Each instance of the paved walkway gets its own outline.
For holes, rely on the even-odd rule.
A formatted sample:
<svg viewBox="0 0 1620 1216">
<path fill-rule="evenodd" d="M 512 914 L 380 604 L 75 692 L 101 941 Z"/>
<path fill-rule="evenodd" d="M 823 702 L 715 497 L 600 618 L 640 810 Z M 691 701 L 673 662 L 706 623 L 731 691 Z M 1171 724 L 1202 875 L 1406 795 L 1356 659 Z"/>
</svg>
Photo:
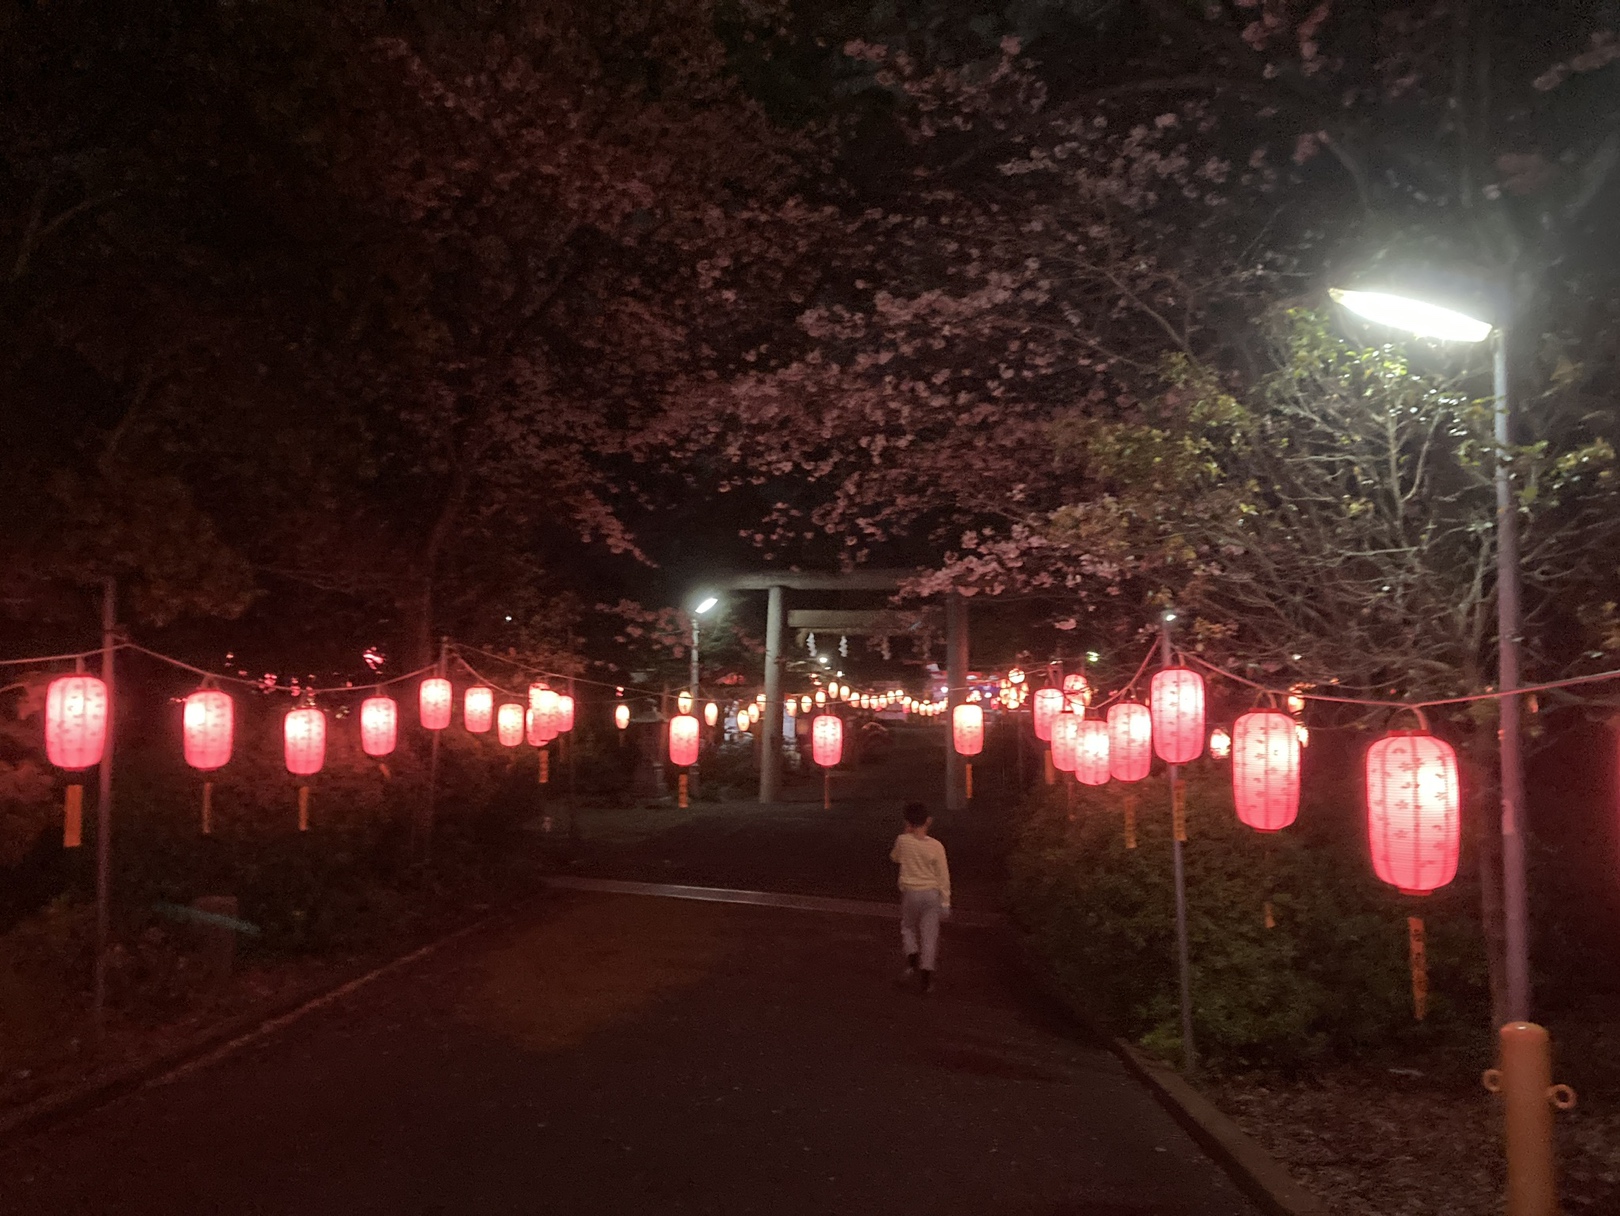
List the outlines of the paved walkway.
<svg viewBox="0 0 1620 1216">
<path fill-rule="evenodd" d="M 947 936 L 939 991 L 926 998 L 896 987 L 891 924 L 833 913 L 568 891 L 553 893 L 524 924 L 470 938 L 336 1002 L 232 1055 L 0 1153 L 0 1211 L 22 1213 L 286 1214 L 571 1213 L 972 1213 L 981 1216 L 1239 1216 L 1253 1209 L 1106 1050 L 1083 1044 L 1024 998 L 997 931 L 965 928 Z"/>
</svg>

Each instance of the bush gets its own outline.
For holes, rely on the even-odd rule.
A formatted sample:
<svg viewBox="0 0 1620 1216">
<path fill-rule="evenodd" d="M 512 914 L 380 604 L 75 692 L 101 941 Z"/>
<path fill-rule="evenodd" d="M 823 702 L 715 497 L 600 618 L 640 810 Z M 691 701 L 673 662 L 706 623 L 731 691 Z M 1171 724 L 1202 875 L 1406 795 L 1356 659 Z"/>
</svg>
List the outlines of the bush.
<svg viewBox="0 0 1620 1216">
<path fill-rule="evenodd" d="M 1476 884 L 1465 850 L 1465 872 L 1451 887 L 1422 899 L 1401 896 L 1373 878 L 1361 833 L 1359 809 L 1341 794 L 1305 807 L 1297 824 L 1283 833 L 1262 835 L 1237 823 L 1225 772 L 1197 765 L 1188 771 L 1189 840 L 1185 852 L 1195 1036 L 1202 1054 L 1218 1064 L 1299 1066 L 1374 1049 L 1444 1048 L 1481 1041 L 1488 1003 Z M 1138 848 L 1127 851 L 1123 841 L 1123 787 L 1077 790 L 1072 823 L 1062 790 L 1040 787 L 1019 809 L 1010 867 L 1012 907 L 1033 951 L 1064 998 L 1111 1029 L 1173 1059 L 1180 1041 L 1168 792 L 1156 778 L 1136 786 Z M 1411 914 L 1425 920 L 1430 986 L 1428 1018 L 1413 1020 L 1406 919 Z"/>
</svg>

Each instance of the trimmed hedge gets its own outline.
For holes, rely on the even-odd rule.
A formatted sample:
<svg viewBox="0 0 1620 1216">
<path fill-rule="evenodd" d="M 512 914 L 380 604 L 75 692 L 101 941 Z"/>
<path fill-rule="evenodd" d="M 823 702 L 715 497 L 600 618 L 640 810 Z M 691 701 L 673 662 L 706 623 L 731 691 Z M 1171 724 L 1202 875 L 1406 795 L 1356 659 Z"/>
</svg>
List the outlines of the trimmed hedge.
<svg viewBox="0 0 1620 1216">
<path fill-rule="evenodd" d="M 1204 1057 L 1219 1066 L 1297 1066 L 1379 1050 L 1459 1048 L 1471 1059 L 1484 1038 L 1489 1002 L 1475 869 L 1465 847 L 1463 873 L 1449 888 L 1424 898 L 1405 897 L 1379 883 L 1371 873 L 1358 807 L 1344 788 L 1305 807 L 1297 823 L 1282 833 L 1261 835 L 1237 822 L 1225 771 L 1202 765 L 1188 770 L 1188 841 L 1185 852 L 1195 1038 Z M 1012 906 L 1030 947 L 1064 1000 L 1112 1030 L 1172 1059 L 1179 1054 L 1179 1005 L 1176 972 L 1170 812 L 1166 782 L 1158 776 L 1138 784 L 1137 849 L 1123 847 L 1123 788 L 1075 789 L 1072 822 L 1062 789 L 1040 787 L 1018 808 L 1009 867 Z M 1408 915 L 1425 920 L 1430 990 L 1427 1020 L 1414 1021 L 1408 963 Z"/>
</svg>

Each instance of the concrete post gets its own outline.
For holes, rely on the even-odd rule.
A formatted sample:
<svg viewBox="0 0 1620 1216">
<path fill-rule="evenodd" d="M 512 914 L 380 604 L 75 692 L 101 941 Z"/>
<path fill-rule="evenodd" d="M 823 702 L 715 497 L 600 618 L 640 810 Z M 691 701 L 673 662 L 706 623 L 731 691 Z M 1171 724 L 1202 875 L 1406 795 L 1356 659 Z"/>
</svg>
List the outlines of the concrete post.
<svg viewBox="0 0 1620 1216">
<path fill-rule="evenodd" d="M 761 742 L 759 800 L 762 804 L 777 801 L 780 790 L 782 724 L 784 711 L 782 688 L 784 633 L 785 628 L 784 589 L 780 584 L 769 587 L 768 598 L 765 661 L 765 702 Z"/>
<path fill-rule="evenodd" d="M 951 736 L 954 708 L 966 701 L 966 688 L 969 666 L 969 632 L 967 602 L 959 592 L 952 591 L 947 594 L 946 607 L 948 708 L 945 718 L 946 748 L 946 808 L 954 811 L 967 806 L 964 759 L 957 754 L 951 742 Z"/>
</svg>

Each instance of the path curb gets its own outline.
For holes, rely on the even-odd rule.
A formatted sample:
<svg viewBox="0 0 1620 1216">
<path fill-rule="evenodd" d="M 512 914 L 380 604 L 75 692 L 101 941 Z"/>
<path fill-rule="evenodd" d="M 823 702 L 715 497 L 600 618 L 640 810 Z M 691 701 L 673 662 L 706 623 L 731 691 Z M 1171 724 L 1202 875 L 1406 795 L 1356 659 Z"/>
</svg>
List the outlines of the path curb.
<svg viewBox="0 0 1620 1216">
<path fill-rule="evenodd" d="M 208 1064 L 397 969 L 407 966 L 457 939 L 489 925 L 500 916 L 493 913 L 339 983 L 324 988 L 308 989 L 276 1006 L 267 1014 L 261 1011 L 236 1016 L 203 1031 L 184 1044 L 157 1057 L 37 1098 L 0 1117 L 0 1147 L 111 1103 L 140 1090 L 167 1083 Z"/>
<path fill-rule="evenodd" d="M 1122 1039 L 1102 1036 L 1132 1074 L 1138 1078 L 1203 1149 L 1220 1164 L 1243 1192 L 1271 1216 L 1330 1216 L 1326 1204 L 1302 1188 L 1277 1161 L 1177 1072 L 1154 1062 Z"/>
<path fill-rule="evenodd" d="M 898 901 L 875 901 L 752 890 L 564 875 L 547 875 L 544 881 L 549 888 L 596 893 L 631 895 L 862 916 L 893 920 L 899 917 Z M 955 910 L 948 922 L 958 928 L 1003 928 L 1007 922 L 1002 913 Z"/>
</svg>

